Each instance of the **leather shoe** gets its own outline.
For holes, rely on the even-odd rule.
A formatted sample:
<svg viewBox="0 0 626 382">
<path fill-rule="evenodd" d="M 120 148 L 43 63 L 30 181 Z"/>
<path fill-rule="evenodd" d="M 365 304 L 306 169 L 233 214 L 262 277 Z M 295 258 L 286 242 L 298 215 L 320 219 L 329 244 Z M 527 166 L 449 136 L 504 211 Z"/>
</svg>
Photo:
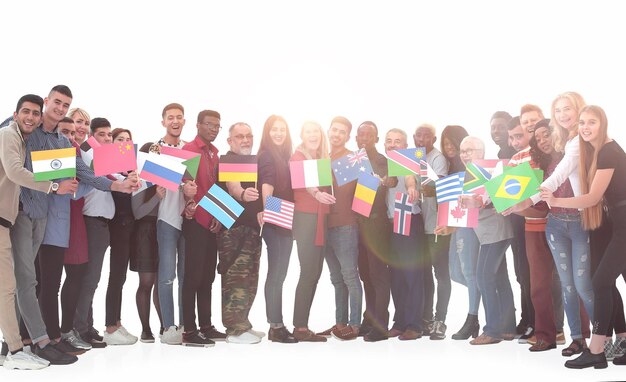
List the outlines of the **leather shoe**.
<svg viewBox="0 0 626 382">
<path fill-rule="evenodd" d="M 327 342 L 327 338 L 319 335 L 317 335 L 312 331 L 308 329 L 304 330 L 300 330 L 294 329 L 293 336 L 300 342 Z"/>
<path fill-rule="evenodd" d="M 286 343 L 296 343 L 299 341 L 283 326 L 279 328 L 270 328 L 268 335 L 268 339 L 273 342 Z"/>
<path fill-rule="evenodd" d="M 484 333 L 472 340 L 470 342 L 471 345 L 481 345 L 496 344 L 502 341 L 500 340 L 502 339 L 492 337 L 487 335 Z"/>
<path fill-rule="evenodd" d="M 550 350 L 552 349 L 556 349 L 556 343 L 549 343 L 543 340 L 538 340 L 536 343 L 529 348 L 529 351 L 534 352 L 538 352 Z"/>
<path fill-rule="evenodd" d="M 411 329 L 407 329 L 397 338 L 402 341 L 410 340 L 414 340 L 418 339 L 422 337 L 422 332 L 419 332 Z"/>
<path fill-rule="evenodd" d="M 392 328 L 388 333 L 388 337 L 392 338 L 393 337 L 397 337 L 404 333 L 404 332 L 398 329 L 394 328 Z"/>
<path fill-rule="evenodd" d="M 387 332 L 383 333 L 377 330 L 372 329 L 369 333 L 364 336 L 364 341 L 369 342 L 376 342 L 389 339 L 388 338 Z"/>
<path fill-rule="evenodd" d="M 565 362 L 565 367 L 575 369 L 581 369 L 590 367 L 594 367 L 596 369 L 600 369 L 607 368 L 608 366 L 604 352 L 597 354 L 592 354 L 588 348 L 584 349 L 581 355 L 575 359 L 571 360 Z"/>
</svg>

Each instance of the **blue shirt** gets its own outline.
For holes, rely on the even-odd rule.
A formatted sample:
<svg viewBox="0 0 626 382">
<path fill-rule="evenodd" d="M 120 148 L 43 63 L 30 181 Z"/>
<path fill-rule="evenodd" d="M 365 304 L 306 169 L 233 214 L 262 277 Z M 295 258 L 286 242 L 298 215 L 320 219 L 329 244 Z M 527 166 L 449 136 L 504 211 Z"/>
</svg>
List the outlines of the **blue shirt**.
<svg viewBox="0 0 626 382">
<path fill-rule="evenodd" d="M 32 167 L 31 152 L 35 151 L 68 148 L 73 147 L 68 139 L 63 135 L 58 132 L 56 128 L 52 132 L 48 132 L 43 129 L 43 125 L 41 125 L 33 131 L 26 141 L 26 157 L 24 167 L 32 172 Z M 20 195 L 20 200 L 24 212 L 32 219 L 41 219 L 46 217 L 48 212 L 48 197 L 45 193 L 22 187 Z M 91 169 L 81 160 L 76 160 L 76 167 L 77 177 L 82 182 L 95 188 L 104 191 L 110 191 L 112 181 L 105 177 L 96 177 Z"/>
</svg>

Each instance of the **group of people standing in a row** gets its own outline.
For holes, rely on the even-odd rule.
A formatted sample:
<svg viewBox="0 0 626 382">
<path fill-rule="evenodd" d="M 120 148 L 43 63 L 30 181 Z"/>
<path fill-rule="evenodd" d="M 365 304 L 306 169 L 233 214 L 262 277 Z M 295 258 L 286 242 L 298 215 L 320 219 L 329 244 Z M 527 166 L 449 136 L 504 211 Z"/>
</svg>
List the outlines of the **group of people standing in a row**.
<svg viewBox="0 0 626 382">
<path fill-rule="evenodd" d="M 463 195 L 459 200 L 463 207 L 480 208 L 477 228 L 438 227 L 436 191 L 432 183 L 423 185 L 417 176 L 388 177 L 386 157 L 377 151 L 378 127 L 369 120 L 358 125 L 355 135 L 357 147 L 365 150 L 379 184 L 369 218 L 351 211 L 357 181 L 331 187 L 292 189 L 289 162 L 325 158 L 336 160 L 353 152 L 347 148 L 353 125 L 344 117 L 333 118 L 327 131 L 315 121 L 304 122 L 300 132 L 301 143 L 294 149 L 286 119 L 273 114 L 265 122 L 257 154 L 258 182 L 227 182 L 220 184 L 245 210 L 229 230 L 197 204 L 218 180 L 218 150 L 212 143 L 222 129 L 220 113 L 203 109 L 196 120 L 197 136 L 190 142 L 181 141 L 185 108 L 173 102 L 162 110 L 163 138 L 143 145 L 139 151 L 158 153 L 164 145 L 201 154 L 197 176 L 175 191 L 156 185 L 147 187 L 134 172 L 96 177 L 90 167 L 77 157 L 75 179 L 34 182 L 30 153 L 34 151 L 78 147 L 91 135 L 99 144 L 132 141 L 132 131 L 112 127 L 106 118 L 91 118 L 83 109 L 70 109 L 72 94 L 68 87 L 58 84 L 45 99 L 35 95 L 20 97 L 13 117 L 0 132 L 0 328 L 4 336 L 3 363 L 8 368 L 33 369 L 76 362 L 77 356 L 92 348 L 156 341 L 149 324 L 152 299 L 161 322 L 160 341 L 164 344 L 207 347 L 219 340 L 240 344 L 258 344 L 266 334 L 253 329 L 248 316 L 257 292 L 262 241 L 267 245 L 268 269 L 264 292 L 270 342 L 324 342 L 329 336 L 348 341 L 361 336 L 370 343 L 394 337 L 411 341 L 426 335 L 435 341 L 446 338 L 446 319 L 452 279 L 468 287 L 468 319 L 451 338 L 482 346 L 516 338 L 535 352 L 553 349 L 564 343 L 564 311 L 573 341 L 562 352 L 564 356 L 582 355 L 566 363 L 566 367 L 606 367 L 608 359 L 617 364 L 626 364 L 626 325 L 621 297 L 615 285 L 617 277 L 626 273 L 626 261 L 620 254 L 620 240 L 626 240 L 626 154 L 607 134 L 607 119 L 601 107 L 586 106 L 582 97 L 572 91 L 556 97 L 548 121 L 536 105 L 524 105 L 518 118 L 499 111 L 491 117 L 491 136 L 510 167 L 526 162 L 544 171 L 545 178 L 539 194 L 499 214 L 484 194 Z M 414 146 L 426 148 L 426 161 L 439 177 L 465 170 L 465 164 L 484 158 L 485 144 L 458 125 L 445 126 L 440 138 L 441 151 L 435 148 L 436 129 L 423 123 L 413 133 Z M 318 334 L 308 327 L 310 310 L 325 259 L 335 291 L 335 325 Z M 140 338 L 129 333 L 121 322 L 122 290 L 129 266 L 140 275 L 136 299 L 142 330 Z M 294 238 L 300 267 L 291 331 L 284 325 L 282 299 Z M 106 297 L 106 329 L 102 336 L 93 326 L 92 303 L 101 275 L 105 252 L 110 246 L 110 267 Z M 264 204 L 270 195 L 295 204 L 292 230 L 263 222 Z M 254 135 L 250 125 L 239 121 L 228 128 L 228 156 L 252 155 Z M 397 191 L 408 195 L 411 207 L 409 236 L 392 230 Z M 222 320 L 227 333 L 218 332 L 211 320 L 211 291 L 216 271 L 221 274 Z M 512 288 L 508 276 L 505 252 L 510 245 L 521 293 L 521 321 L 516 325 Z M 384 150 L 408 149 L 408 133 L 394 128 L 384 134 Z M 486 321 L 481 335 L 478 314 L 482 298 Z M 178 279 L 178 318 L 174 304 L 174 282 Z M 393 324 L 389 327 L 389 299 L 394 298 Z M 59 321 L 59 290 L 64 268 L 66 276 L 61 291 Z M 594 335 L 587 346 L 590 318 Z"/>
</svg>

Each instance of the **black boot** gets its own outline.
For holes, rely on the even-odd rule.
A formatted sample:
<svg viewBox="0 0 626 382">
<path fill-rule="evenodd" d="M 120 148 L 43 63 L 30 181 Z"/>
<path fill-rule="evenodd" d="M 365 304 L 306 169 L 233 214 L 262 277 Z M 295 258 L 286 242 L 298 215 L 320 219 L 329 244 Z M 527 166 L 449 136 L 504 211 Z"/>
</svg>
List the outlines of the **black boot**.
<svg viewBox="0 0 626 382">
<path fill-rule="evenodd" d="M 451 338 L 455 340 L 467 340 L 470 336 L 475 339 L 478 335 L 480 327 L 478 320 L 478 316 L 476 315 L 468 314 L 468 315 L 464 324 L 460 330 L 457 333 L 453 334 Z"/>
</svg>

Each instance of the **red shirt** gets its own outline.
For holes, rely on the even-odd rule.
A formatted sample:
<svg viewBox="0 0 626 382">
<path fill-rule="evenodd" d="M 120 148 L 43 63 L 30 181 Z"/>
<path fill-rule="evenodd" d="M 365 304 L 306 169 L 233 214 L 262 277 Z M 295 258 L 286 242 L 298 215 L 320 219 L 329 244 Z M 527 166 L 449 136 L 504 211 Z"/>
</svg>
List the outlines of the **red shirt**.
<svg viewBox="0 0 626 382">
<path fill-rule="evenodd" d="M 194 140 L 184 145 L 182 149 L 202 154 L 201 155 L 197 176 L 195 180 L 197 187 L 197 192 L 193 200 L 197 203 L 202 199 L 212 185 L 216 183 L 217 179 L 218 165 L 218 150 L 213 144 L 206 145 L 198 135 Z M 208 229 L 214 218 L 212 215 L 202 208 L 197 208 L 194 217 L 198 224 Z"/>
</svg>

